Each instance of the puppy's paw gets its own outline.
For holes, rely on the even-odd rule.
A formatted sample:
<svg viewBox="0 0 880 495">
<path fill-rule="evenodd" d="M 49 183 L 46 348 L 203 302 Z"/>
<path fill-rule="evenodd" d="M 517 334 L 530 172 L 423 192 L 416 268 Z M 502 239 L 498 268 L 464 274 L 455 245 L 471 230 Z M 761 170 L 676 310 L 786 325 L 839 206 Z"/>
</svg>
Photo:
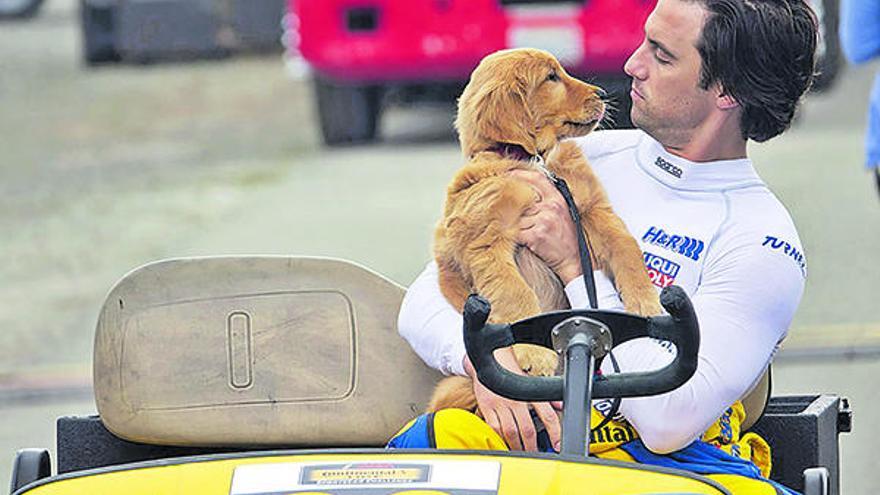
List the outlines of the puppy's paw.
<svg viewBox="0 0 880 495">
<path fill-rule="evenodd" d="M 514 346 L 514 351 L 517 361 L 526 373 L 533 376 L 553 376 L 556 372 L 558 361 L 558 356 L 555 351 L 539 346 L 527 344 L 519 344 Z"/>
<path fill-rule="evenodd" d="M 628 312 L 637 314 L 644 317 L 660 315 L 665 311 L 660 303 L 659 296 L 652 287 L 647 290 L 643 291 L 639 294 L 621 294 L 625 309 Z"/>
</svg>

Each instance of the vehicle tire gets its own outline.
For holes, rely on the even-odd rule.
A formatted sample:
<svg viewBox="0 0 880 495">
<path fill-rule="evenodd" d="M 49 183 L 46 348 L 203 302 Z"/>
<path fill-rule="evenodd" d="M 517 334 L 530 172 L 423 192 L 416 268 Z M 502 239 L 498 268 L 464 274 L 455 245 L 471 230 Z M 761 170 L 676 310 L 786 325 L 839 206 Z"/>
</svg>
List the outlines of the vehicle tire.
<svg viewBox="0 0 880 495">
<path fill-rule="evenodd" d="M 24 449 L 17 452 L 14 460 L 11 478 L 10 488 L 12 493 L 24 486 L 40 479 L 51 476 L 51 469 L 49 453 L 47 449 Z"/>
<path fill-rule="evenodd" d="M 32 17 L 37 13 L 43 2 L 43 0 L 0 0 L 0 19 L 11 19 L 15 18 L 19 19 Z"/>
<path fill-rule="evenodd" d="M 382 88 L 376 86 L 352 85 L 341 84 L 316 76 L 314 82 L 318 111 L 324 143 L 328 146 L 334 146 L 367 142 L 375 140 L 381 111 Z"/>
<path fill-rule="evenodd" d="M 120 57 L 116 47 L 115 14 L 115 3 L 106 1 L 96 2 L 85 0 L 80 0 L 81 23 L 83 40 L 82 44 L 84 60 L 87 65 L 95 65 L 119 61 Z"/>
<path fill-rule="evenodd" d="M 842 62 L 842 56 L 839 37 L 839 6 L 840 0 L 810 0 L 811 5 L 816 13 L 819 23 L 820 38 L 817 50 L 817 75 L 813 80 L 812 90 L 818 92 L 824 91 L 831 88 L 839 72 Z"/>
</svg>

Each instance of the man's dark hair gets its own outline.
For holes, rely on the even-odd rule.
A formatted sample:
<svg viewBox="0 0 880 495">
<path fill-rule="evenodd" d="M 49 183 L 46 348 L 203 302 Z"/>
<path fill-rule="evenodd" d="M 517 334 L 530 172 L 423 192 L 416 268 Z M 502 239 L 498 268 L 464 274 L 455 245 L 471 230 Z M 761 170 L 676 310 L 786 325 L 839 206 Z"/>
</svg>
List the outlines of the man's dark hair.
<svg viewBox="0 0 880 495">
<path fill-rule="evenodd" d="M 702 59 L 700 86 L 705 89 L 718 82 L 725 93 L 737 101 L 742 108 L 741 127 L 743 138 L 762 142 L 780 134 L 789 127 L 799 100 L 812 84 L 815 68 L 815 55 L 818 38 L 817 18 L 805 0 L 697 0 L 709 11 L 697 46 Z"/>
</svg>

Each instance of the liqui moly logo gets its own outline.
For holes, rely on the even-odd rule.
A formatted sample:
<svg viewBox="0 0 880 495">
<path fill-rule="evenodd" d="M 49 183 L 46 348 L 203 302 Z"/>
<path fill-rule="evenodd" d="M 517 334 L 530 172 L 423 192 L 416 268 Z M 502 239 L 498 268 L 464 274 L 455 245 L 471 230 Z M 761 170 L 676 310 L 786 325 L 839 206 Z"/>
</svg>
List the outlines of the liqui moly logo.
<svg viewBox="0 0 880 495">
<path fill-rule="evenodd" d="M 653 284 L 659 287 L 664 288 L 672 284 L 680 269 L 680 265 L 661 257 L 645 251 L 644 256 L 645 265 L 650 279 Z"/>
<path fill-rule="evenodd" d="M 697 261 L 705 246 L 703 241 L 695 238 L 667 233 L 659 227 L 651 226 L 643 236 L 641 241 L 659 246 Z"/>
</svg>

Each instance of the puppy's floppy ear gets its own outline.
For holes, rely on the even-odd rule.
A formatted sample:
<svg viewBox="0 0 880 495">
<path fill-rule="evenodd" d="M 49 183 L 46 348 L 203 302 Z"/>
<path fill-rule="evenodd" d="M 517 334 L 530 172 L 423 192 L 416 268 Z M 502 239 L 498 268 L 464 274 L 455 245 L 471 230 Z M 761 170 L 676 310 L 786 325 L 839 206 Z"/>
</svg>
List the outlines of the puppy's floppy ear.
<svg viewBox="0 0 880 495">
<path fill-rule="evenodd" d="M 472 78 L 459 100 L 457 119 L 455 123 L 465 156 L 470 156 L 497 143 L 511 143 L 520 145 L 531 154 L 537 154 L 534 134 L 534 119 L 528 106 L 526 84 L 510 72 L 483 78 Z"/>
</svg>

